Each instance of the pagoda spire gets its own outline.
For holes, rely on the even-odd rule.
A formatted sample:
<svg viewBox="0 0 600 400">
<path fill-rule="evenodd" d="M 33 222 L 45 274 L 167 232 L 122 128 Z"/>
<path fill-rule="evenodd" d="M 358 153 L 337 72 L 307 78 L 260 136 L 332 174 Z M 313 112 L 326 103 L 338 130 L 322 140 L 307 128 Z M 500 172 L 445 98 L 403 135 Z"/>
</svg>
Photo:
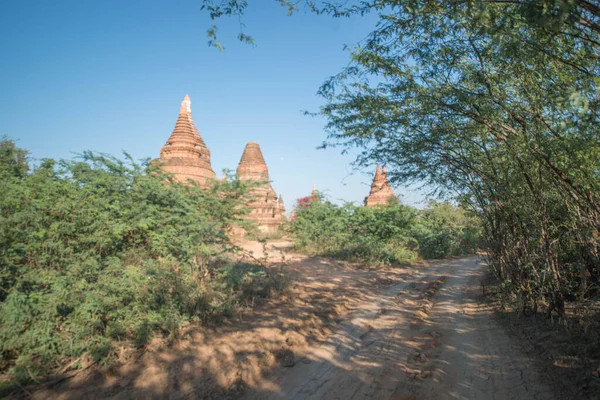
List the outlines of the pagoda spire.
<svg viewBox="0 0 600 400">
<path fill-rule="evenodd" d="M 248 142 L 244 150 L 242 156 L 238 165 L 237 172 L 241 179 L 246 180 L 269 180 L 269 175 L 267 166 L 261 150 L 259 144 L 255 142 Z"/>
<path fill-rule="evenodd" d="M 259 182 L 259 185 L 251 187 L 250 192 L 250 200 L 246 205 L 250 210 L 248 218 L 256 223 L 261 231 L 265 232 L 272 231 L 276 231 L 285 219 L 283 201 L 282 197 L 278 197 L 269 180 L 269 172 L 259 144 L 255 142 L 249 142 L 245 147 L 237 168 L 237 173 L 241 181 Z"/>
<path fill-rule="evenodd" d="M 312 190 L 310 198 L 311 198 L 311 201 L 321 201 L 321 199 L 317 190 L 315 184 L 313 184 Z"/>
<path fill-rule="evenodd" d="M 191 179 L 197 182 L 201 185 L 206 185 L 209 179 L 215 179 L 216 175 L 212 169 L 210 162 L 210 152 L 196 127 L 192 118 L 191 105 L 191 98 L 186 94 L 183 100 L 180 104 L 179 114 L 174 128 L 169 138 L 161 150 L 160 155 L 160 160 L 164 165 L 165 170 L 174 174 L 177 179 L 184 182 Z"/>
<path fill-rule="evenodd" d="M 387 178 L 387 173 L 385 165 L 382 168 L 378 162 L 376 169 L 375 175 L 372 183 L 370 192 L 367 198 L 365 198 L 365 205 L 369 207 L 379 205 L 385 205 L 389 203 L 391 197 L 396 197 Z"/>
<path fill-rule="evenodd" d="M 191 116 L 191 100 L 188 94 L 186 94 L 183 100 L 180 105 L 180 114 L 190 114 Z"/>
</svg>

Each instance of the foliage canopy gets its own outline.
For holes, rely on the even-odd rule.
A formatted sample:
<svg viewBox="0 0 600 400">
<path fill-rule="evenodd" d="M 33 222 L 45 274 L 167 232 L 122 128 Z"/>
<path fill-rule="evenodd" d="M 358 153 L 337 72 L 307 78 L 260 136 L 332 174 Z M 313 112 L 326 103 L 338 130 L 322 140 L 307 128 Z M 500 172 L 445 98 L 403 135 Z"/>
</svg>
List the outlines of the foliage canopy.
<svg viewBox="0 0 600 400">
<path fill-rule="evenodd" d="M 514 298 L 526 305 L 543 301 L 560 312 L 564 296 L 577 294 L 582 298 L 597 290 L 600 279 L 600 222 L 598 192 L 600 185 L 599 99 L 600 69 L 600 4 L 595 0 L 444 1 L 436 0 L 370 0 L 334 3 L 307 0 L 291 3 L 279 1 L 293 12 L 304 6 L 310 11 L 340 17 L 377 13 L 378 21 L 368 38 L 351 49 L 351 63 L 325 82 L 319 92 L 327 102 L 319 113 L 327 118 L 328 137 L 323 147 L 360 148 L 359 165 L 367 165 L 376 161 L 386 163 L 392 182 L 418 181 L 427 183 L 440 194 L 453 197 L 480 213 L 491 266 Z M 249 2 L 243 1 L 245 8 L 210 15 L 215 18 L 225 15 L 242 15 Z M 209 2 L 219 8 L 229 1 Z"/>
</svg>

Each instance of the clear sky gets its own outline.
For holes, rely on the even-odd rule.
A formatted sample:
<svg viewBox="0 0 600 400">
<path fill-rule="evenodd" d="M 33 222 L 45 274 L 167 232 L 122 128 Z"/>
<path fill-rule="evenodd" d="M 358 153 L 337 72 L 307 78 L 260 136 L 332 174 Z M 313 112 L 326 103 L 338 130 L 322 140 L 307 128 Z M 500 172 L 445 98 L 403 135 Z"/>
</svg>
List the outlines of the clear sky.
<svg viewBox="0 0 600 400">
<path fill-rule="evenodd" d="M 0 134 L 16 140 L 19 146 L 30 151 L 34 158 L 71 158 L 74 153 L 91 150 L 119 155 L 123 149 L 137 158 L 156 157 L 172 131 L 183 95 L 190 94 L 195 123 L 211 152 L 213 168 L 219 177 L 223 168 L 235 170 L 247 141 L 258 142 L 266 159 L 274 189 L 283 195 L 288 211 L 296 198 L 309 195 L 313 184 L 333 200 L 362 201 L 368 193 L 374 170 L 353 171 L 350 165 L 353 155 L 340 155 L 340 149 L 316 150 L 325 138 L 323 119 L 304 116 L 302 110 L 316 111 L 323 102 L 316 94 L 319 85 L 348 62 L 348 55 L 342 48 L 363 39 L 374 25 L 374 17 L 339 20 L 302 13 L 287 18 L 285 9 L 270 0 L 253 0 L 244 21 L 246 31 L 257 40 L 257 47 L 237 43 L 238 21 L 231 19 L 219 22 L 220 38 L 226 48 L 225 53 L 207 46 L 206 31 L 212 21 L 200 9 L 200 0 L 62 0 L 58 1 L 35 0 L 31 1 L 3 1 L 0 7 Z M 404 203 L 422 207 L 422 197 L 415 188 L 394 188 Z"/>
</svg>

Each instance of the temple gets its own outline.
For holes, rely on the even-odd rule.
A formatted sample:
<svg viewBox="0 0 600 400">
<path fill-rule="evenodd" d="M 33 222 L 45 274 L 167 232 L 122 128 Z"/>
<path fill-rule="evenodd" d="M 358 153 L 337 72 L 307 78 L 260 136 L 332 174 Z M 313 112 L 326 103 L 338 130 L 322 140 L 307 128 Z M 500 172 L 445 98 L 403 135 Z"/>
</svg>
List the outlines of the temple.
<svg viewBox="0 0 600 400">
<path fill-rule="evenodd" d="M 194 124 L 192 117 L 190 97 L 187 94 L 181 104 L 178 118 L 174 129 L 171 135 L 161 150 L 159 159 L 154 160 L 154 162 L 161 162 L 164 170 L 173 174 L 178 181 L 186 182 L 189 178 L 202 186 L 207 186 L 208 181 L 217 177 L 211 167 L 210 158 L 210 152 L 207 147 Z"/>
<path fill-rule="evenodd" d="M 378 164 L 369 195 L 366 197 L 364 202 L 365 206 L 370 207 L 381 205 L 387 205 L 391 201 L 397 200 L 397 197 L 395 196 L 387 178 L 385 165 L 381 169 L 379 164 Z"/>
<path fill-rule="evenodd" d="M 237 173 L 240 179 L 244 181 L 257 182 L 262 182 L 261 184 L 251 189 L 250 195 L 252 199 L 247 206 L 250 210 L 249 218 L 257 224 L 260 231 L 267 232 L 271 232 L 276 231 L 285 220 L 285 209 L 282 196 L 278 197 L 276 193 L 269 182 L 269 176 L 268 169 L 260 148 L 257 143 L 251 142 L 246 145 L 237 169 Z"/>
</svg>

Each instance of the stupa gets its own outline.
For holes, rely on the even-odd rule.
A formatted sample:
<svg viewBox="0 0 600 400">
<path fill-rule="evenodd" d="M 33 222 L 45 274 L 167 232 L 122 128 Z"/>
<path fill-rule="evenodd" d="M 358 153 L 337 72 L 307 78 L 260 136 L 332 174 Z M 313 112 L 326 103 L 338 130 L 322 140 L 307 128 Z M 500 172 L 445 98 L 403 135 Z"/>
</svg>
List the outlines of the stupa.
<svg viewBox="0 0 600 400">
<path fill-rule="evenodd" d="M 259 229 L 264 232 L 271 232 L 276 231 L 281 224 L 285 221 L 285 209 L 282 196 L 278 197 L 276 193 L 269 182 L 269 175 L 267 166 L 258 143 L 251 142 L 246 145 L 237 169 L 237 173 L 241 180 L 252 182 L 264 182 L 250 190 L 251 201 L 246 205 L 250 210 L 249 218 L 257 224 Z"/>
<path fill-rule="evenodd" d="M 366 197 L 364 202 L 365 206 L 370 207 L 389 204 L 391 198 L 396 201 L 397 198 L 393 192 L 386 175 L 386 166 L 380 167 L 380 164 L 377 164 L 376 172 L 371 187 L 368 197 Z"/>
<path fill-rule="evenodd" d="M 210 179 L 215 179 L 216 176 L 211 167 L 210 158 L 210 152 L 195 126 L 192 117 L 190 96 L 186 95 L 181 104 L 178 118 L 174 129 L 171 135 L 161 150 L 159 159 L 154 160 L 154 162 L 162 162 L 164 170 L 173 174 L 177 180 L 184 182 L 190 179 L 205 187 Z"/>
</svg>

